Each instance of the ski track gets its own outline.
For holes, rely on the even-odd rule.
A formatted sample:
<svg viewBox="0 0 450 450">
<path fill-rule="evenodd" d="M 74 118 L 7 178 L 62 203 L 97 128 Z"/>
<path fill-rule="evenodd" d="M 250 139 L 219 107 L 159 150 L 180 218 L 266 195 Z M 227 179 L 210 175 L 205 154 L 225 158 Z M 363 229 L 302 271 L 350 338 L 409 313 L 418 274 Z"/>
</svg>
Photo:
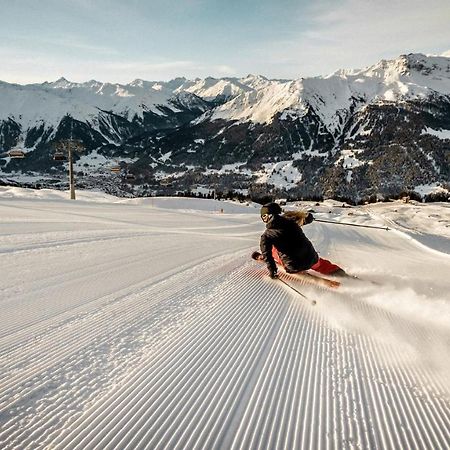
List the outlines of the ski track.
<svg viewBox="0 0 450 450">
<path fill-rule="evenodd" d="M 49 273 L 43 278 L 28 281 L 25 287 L 52 299 L 69 295 L 78 284 L 84 286 L 70 304 L 44 312 L 45 300 L 35 304 L 7 285 L 0 291 L 11 297 L 1 303 L 5 308 L 16 300 L 19 313 L 6 309 L 0 339 L 0 449 L 11 449 L 231 449 L 235 450 L 288 449 L 449 449 L 450 445 L 450 388 L 446 375 L 415 355 L 433 348 L 448 348 L 448 329 L 427 327 L 367 301 L 367 295 L 381 288 L 366 283 L 346 290 L 331 292 L 296 284 L 308 297 L 318 299 L 316 308 L 281 284 L 268 279 L 262 266 L 248 260 L 249 240 L 231 239 L 233 249 L 222 243 L 208 253 L 193 255 L 178 267 L 167 267 L 150 276 L 139 269 L 150 262 L 147 248 L 115 254 L 113 259 L 78 266 L 64 274 Z M 123 241 L 122 231 L 110 231 L 98 241 L 88 235 L 72 242 L 53 240 L 37 243 L 41 247 L 18 252 L 37 251 L 38 255 L 61 251 L 67 246 L 106 245 L 111 240 Z M 341 231 L 344 239 L 365 236 L 368 244 L 383 242 L 368 232 Z M 315 243 L 329 250 L 334 247 L 323 227 Z M 119 283 L 118 260 L 130 277 L 124 285 Z M 109 291 L 97 289 L 96 276 L 113 285 Z M 346 327 L 341 312 L 362 322 Z M 181 245 L 178 237 L 165 250 L 171 252 Z M 144 237 L 137 224 L 131 239 Z M 235 238 L 253 233 L 244 227 Z M 288 283 L 296 283 L 292 276 L 282 275 Z M 392 331 L 396 339 L 393 343 L 386 337 Z M 405 241 L 405 248 L 418 250 Z M 160 255 L 150 255 L 157 261 Z"/>
</svg>

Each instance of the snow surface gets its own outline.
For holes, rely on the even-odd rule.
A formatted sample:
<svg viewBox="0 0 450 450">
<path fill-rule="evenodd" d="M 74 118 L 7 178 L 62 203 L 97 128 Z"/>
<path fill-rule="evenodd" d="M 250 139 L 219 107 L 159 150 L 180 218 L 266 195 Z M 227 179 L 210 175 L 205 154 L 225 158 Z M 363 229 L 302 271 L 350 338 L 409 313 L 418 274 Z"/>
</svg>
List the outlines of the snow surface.
<svg viewBox="0 0 450 450">
<path fill-rule="evenodd" d="M 448 198 L 450 199 L 450 192 L 446 189 L 441 186 L 437 183 L 431 183 L 429 184 L 419 185 L 414 188 L 414 191 L 418 193 L 423 197 L 433 193 L 437 194 L 440 193 L 444 193 L 448 194 Z"/>
<path fill-rule="evenodd" d="M 43 125 L 47 128 L 56 128 L 65 115 L 69 115 L 82 122 L 91 123 L 94 127 L 98 126 L 98 118 L 106 115 L 101 111 L 110 111 L 124 116 L 131 120 L 136 116 L 142 117 L 144 112 L 149 111 L 162 115 L 157 105 L 163 105 L 177 111 L 169 101 L 174 98 L 176 89 L 187 80 L 179 79 L 168 82 L 155 83 L 141 80 L 137 80 L 127 85 L 104 83 L 93 80 L 85 83 L 75 83 L 62 78 L 55 82 L 42 84 L 20 85 L 0 82 L 0 120 L 12 119 L 21 125 L 23 130 Z"/>
<path fill-rule="evenodd" d="M 341 151 L 341 155 L 335 163 L 335 166 L 342 162 L 343 167 L 347 169 L 352 169 L 360 166 L 367 163 L 358 159 L 356 155 L 359 153 L 362 153 L 362 150 L 352 149 L 345 149 Z"/>
<path fill-rule="evenodd" d="M 435 130 L 429 127 L 426 127 L 426 129 L 422 131 L 422 134 L 430 134 L 435 136 L 441 139 L 450 139 L 450 130 Z"/>
<path fill-rule="evenodd" d="M 257 174 L 258 175 L 257 183 L 267 183 L 272 184 L 277 187 L 289 189 L 296 186 L 302 180 L 302 175 L 297 168 L 293 166 L 293 161 L 280 161 L 276 163 L 269 163 L 263 164 L 264 171 Z"/>
<path fill-rule="evenodd" d="M 97 192 L 77 192 L 78 201 L 69 201 L 67 192 L 0 187 L 0 449 L 276 449 L 326 449 L 448 448 L 450 424 L 449 342 L 450 336 L 450 213 L 449 204 L 384 203 L 351 208 L 337 202 L 290 204 L 287 208 L 313 208 L 316 219 L 391 227 L 388 231 L 314 222 L 304 229 L 322 256 L 331 259 L 366 281 L 345 280 L 337 291 L 328 291 L 302 284 L 292 276 L 281 276 L 308 297 L 304 299 L 279 281 L 270 280 L 264 266 L 248 258 L 264 229 L 256 206 L 206 200 L 172 198 L 120 199 Z"/>
</svg>

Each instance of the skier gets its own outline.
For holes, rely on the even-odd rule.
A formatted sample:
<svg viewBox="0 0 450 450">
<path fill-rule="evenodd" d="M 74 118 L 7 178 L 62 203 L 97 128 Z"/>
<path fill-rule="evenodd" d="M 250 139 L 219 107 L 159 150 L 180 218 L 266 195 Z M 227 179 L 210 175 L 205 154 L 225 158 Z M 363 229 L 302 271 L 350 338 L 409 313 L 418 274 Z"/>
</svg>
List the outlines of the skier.
<svg viewBox="0 0 450 450">
<path fill-rule="evenodd" d="M 287 273 L 301 273 L 310 269 L 325 275 L 342 276 L 348 275 L 343 269 L 327 260 L 319 257 L 312 244 L 302 231 L 301 226 L 312 222 L 314 218 L 311 213 L 298 211 L 287 212 L 281 216 L 282 208 L 276 203 L 269 203 L 262 207 L 260 213 L 262 221 L 266 224 L 266 229 L 261 237 L 260 244 L 261 252 L 253 252 L 252 258 L 259 261 L 265 261 L 271 278 L 277 278 L 277 263 L 284 268 Z M 330 284 L 331 287 L 336 287 L 340 284 L 336 282 Z"/>
</svg>

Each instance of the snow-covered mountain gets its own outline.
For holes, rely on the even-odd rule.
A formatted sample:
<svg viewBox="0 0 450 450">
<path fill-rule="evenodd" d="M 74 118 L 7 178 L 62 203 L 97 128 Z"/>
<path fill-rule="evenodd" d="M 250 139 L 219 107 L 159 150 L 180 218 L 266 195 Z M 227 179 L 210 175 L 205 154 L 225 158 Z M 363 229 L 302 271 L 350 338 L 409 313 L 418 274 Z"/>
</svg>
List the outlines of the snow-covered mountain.
<svg viewBox="0 0 450 450">
<path fill-rule="evenodd" d="M 162 183 L 166 188 L 186 189 L 195 184 L 212 184 L 221 189 L 251 189 L 258 191 L 279 191 L 292 196 L 333 195 L 357 199 L 376 194 L 391 195 L 429 183 L 449 183 L 449 141 L 445 130 L 450 130 L 450 58 L 410 53 L 360 70 L 341 70 L 327 76 L 292 80 L 271 80 L 253 74 L 243 78 L 211 78 L 191 80 L 179 78 L 167 82 L 136 80 L 126 85 L 97 82 L 73 83 L 63 78 L 51 83 L 24 85 L 0 83 L 0 148 L 6 151 L 19 145 L 29 156 L 20 162 L 0 158 L 0 171 L 9 179 L 19 179 L 19 173 L 34 171 L 40 174 L 56 174 L 61 171 L 53 167 L 51 144 L 56 140 L 67 137 L 82 139 L 86 147 L 83 173 L 93 176 L 114 161 L 128 161 L 123 170 L 137 174 L 135 184 L 155 191 Z M 99 154 L 103 159 L 103 165 L 93 161 Z"/>
<path fill-rule="evenodd" d="M 8 120 L 16 122 L 24 133 L 39 124 L 56 129 L 65 116 L 69 116 L 78 121 L 93 125 L 94 129 L 98 126 L 98 119 L 103 113 L 116 114 L 130 121 L 136 118 L 142 119 L 144 113 L 151 112 L 160 115 L 164 114 L 163 108 L 169 108 L 174 112 L 181 111 L 177 106 L 177 101 L 181 95 L 184 105 L 190 107 L 190 102 L 197 107 L 199 103 L 197 97 L 187 91 L 177 89 L 188 81 L 184 79 L 178 79 L 167 82 L 151 82 L 140 80 L 136 80 L 127 85 L 104 83 L 93 80 L 83 83 L 74 83 L 62 78 L 54 82 L 21 86 L 14 84 L 0 83 L 0 120 Z"/>
<path fill-rule="evenodd" d="M 402 55 L 397 59 L 388 61 L 384 60 L 373 66 L 360 70 L 341 70 L 325 77 L 309 78 L 291 81 L 274 81 L 265 83 L 254 90 L 245 92 L 215 110 L 213 118 L 237 119 L 258 122 L 270 122 L 276 114 L 283 112 L 303 115 L 312 107 L 330 131 L 334 131 L 338 126 L 342 111 L 349 111 L 355 103 L 364 106 L 368 104 L 388 102 L 400 102 L 410 100 L 425 99 L 431 96 L 441 95 L 446 96 L 450 95 L 450 59 L 443 57 L 429 57 L 419 54 Z"/>
</svg>

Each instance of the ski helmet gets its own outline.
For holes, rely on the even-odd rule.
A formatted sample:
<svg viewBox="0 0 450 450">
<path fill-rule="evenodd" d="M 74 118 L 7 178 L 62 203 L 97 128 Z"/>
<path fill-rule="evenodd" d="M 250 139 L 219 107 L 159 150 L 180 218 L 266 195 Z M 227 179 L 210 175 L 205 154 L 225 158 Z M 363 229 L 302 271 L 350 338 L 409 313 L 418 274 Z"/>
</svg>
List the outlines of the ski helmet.
<svg viewBox="0 0 450 450">
<path fill-rule="evenodd" d="M 260 212 L 261 218 L 265 223 L 269 223 L 273 220 L 274 216 L 281 214 L 282 210 L 279 204 L 273 202 L 271 203 L 266 204 L 261 208 Z"/>
</svg>

